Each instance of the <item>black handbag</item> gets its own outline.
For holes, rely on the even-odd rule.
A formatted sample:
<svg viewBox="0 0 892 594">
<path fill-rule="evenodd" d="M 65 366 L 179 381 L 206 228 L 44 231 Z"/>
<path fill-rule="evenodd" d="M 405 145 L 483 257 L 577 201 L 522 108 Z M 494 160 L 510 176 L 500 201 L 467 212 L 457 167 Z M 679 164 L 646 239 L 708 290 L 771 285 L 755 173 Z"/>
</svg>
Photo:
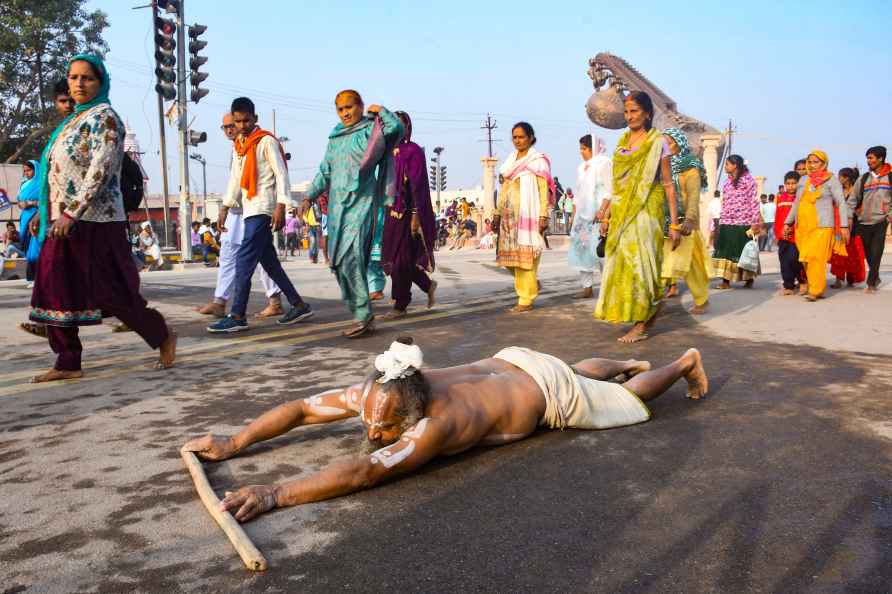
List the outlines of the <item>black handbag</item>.
<svg viewBox="0 0 892 594">
<path fill-rule="evenodd" d="M 600 236 L 598 243 L 596 247 L 596 253 L 599 258 L 604 258 L 605 254 L 606 236 Z"/>
</svg>

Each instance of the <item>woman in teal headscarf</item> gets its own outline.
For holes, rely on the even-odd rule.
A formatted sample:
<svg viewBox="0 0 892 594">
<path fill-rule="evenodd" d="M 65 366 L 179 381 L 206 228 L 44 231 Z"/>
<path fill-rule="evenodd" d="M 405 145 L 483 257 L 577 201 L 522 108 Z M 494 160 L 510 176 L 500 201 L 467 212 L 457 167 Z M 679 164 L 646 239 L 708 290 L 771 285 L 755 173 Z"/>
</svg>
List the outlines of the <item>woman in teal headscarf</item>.
<svg viewBox="0 0 892 594">
<path fill-rule="evenodd" d="M 19 191 L 17 203 L 21 211 L 19 226 L 19 232 L 22 244 L 22 248 L 28 259 L 26 271 L 26 278 L 29 283 L 33 283 L 34 277 L 34 261 L 28 256 L 32 242 L 39 253 L 39 243 L 32 240 L 32 226 L 31 222 L 38 211 L 38 206 L 40 182 L 40 164 L 34 160 L 29 160 L 23 167 L 23 180 Z"/>
<path fill-rule="evenodd" d="M 662 273 L 663 281 L 668 284 L 666 296 L 671 298 L 677 295 L 677 279 L 684 279 L 694 299 L 694 307 L 689 311 L 694 314 L 704 314 L 708 301 L 708 282 L 712 275 L 711 260 L 706 250 L 707 244 L 700 231 L 699 218 L 701 191 L 707 187 L 706 171 L 701 161 L 690 150 L 687 138 L 682 130 L 675 128 L 669 128 L 664 131 L 672 155 L 670 161 L 672 177 L 680 204 L 679 212 L 684 216 L 679 222 L 682 238 L 677 248 L 673 250 L 671 244 L 667 239 L 664 243 Z"/>
<path fill-rule="evenodd" d="M 120 188 L 120 173 L 123 156 L 124 124 L 109 102 L 110 78 L 103 62 L 95 55 L 79 54 L 68 63 L 69 92 L 76 103 L 75 112 L 65 118 L 52 134 L 41 158 L 38 239 L 45 241 L 38 260 L 30 321 L 46 324 L 49 344 L 58 357 L 52 369 L 31 380 L 39 382 L 81 377 L 81 345 L 78 335 L 78 326 L 100 324 L 103 317 L 115 316 L 135 331 L 153 348 L 162 350 L 156 367 L 165 368 L 173 364 L 176 340 L 160 313 L 146 307 L 146 302 L 139 293 L 139 276 L 132 258 L 127 237 L 127 221 Z M 51 225 L 49 220 L 54 213 L 58 213 Z"/>
<path fill-rule="evenodd" d="M 364 114 L 364 104 L 359 93 L 353 90 L 344 90 L 336 96 L 335 103 L 340 122 L 330 134 L 327 149 L 319 170 L 308 191 L 308 200 L 314 201 L 327 190 L 329 195 L 327 248 L 331 267 L 337 279 L 343 298 L 354 316 L 355 324 L 343 334 L 350 339 L 372 332 L 374 322 L 369 295 L 368 273 L 372 247 L 381 210 L 392 203 L 397 189 L 391 160 L 392 151 L 403 135 L 403 124 L 394 114 L 382 107 L 373 105 L 368 108 L 368 115 Z"/>
</svg>

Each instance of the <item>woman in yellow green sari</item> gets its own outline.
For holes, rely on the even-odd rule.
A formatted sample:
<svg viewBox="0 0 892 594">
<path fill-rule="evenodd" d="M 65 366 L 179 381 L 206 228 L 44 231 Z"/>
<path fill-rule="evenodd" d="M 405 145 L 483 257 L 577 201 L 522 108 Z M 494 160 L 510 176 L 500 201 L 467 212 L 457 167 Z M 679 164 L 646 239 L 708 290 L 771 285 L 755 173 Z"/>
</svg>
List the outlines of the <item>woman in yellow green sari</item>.
<svg viewBox="0 0 892 594">
<path fill-rule="evenodd" d="M 613 158 L 613 199 L 605 200 L 599 213 L 603 231 L 607 231 L 604 266 L 595 317 L 613 323 L 634 323 L 633 328 L 618 341 L 631 344 L 647 338 L 647 328 L 655 319 L 662 293 L 661 272 L 664 233 L 663 226 L 667 207 L 670 218 L 668 236 L 673 250 L 677 247 L 681 238 L 674 184 L 672 177 L 669 146 L 661 132 L 653 127 L 654 108 L 650 97 L 644 92 L 637 91 L 629 94 L 624 103 L 624 115 L 629 128 L 619 140 Z"/>
<path fill-rule="evenodd" d="M 808 283 L 808 293 L 804 299 L 813 302 L 823 297 L 826 286 L 827 265 L 834 253 L 843 256 L 847 256 L 846 245 L 849 240 L 849 230 L 846 224 L 838 228 L 833 206 L 839 209 L 839 221 L 848 221 L 848 210 L 841 184 L 828 170 L 829 161 L 826 152 L 816 149 L 809 153 L 806 162 L 808 175 L 801 179 L 797 192 L 797 196 L 785 222 L 784 238 L 792 236 L 794 223 L 796 227 L 795 235 L 800 261 L 805 269 Z"/>
</svg>

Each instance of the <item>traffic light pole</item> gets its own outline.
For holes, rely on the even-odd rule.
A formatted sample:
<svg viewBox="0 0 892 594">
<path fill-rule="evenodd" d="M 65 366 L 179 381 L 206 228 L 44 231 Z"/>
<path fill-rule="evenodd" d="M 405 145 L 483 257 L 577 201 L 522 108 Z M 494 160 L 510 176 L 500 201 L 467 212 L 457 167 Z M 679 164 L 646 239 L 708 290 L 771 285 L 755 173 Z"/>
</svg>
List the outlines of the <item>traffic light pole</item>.
<svg viewBox="0 0 892 594">
<path fill-rule="evenodd" d="M 189 135 L 187 113 L 186 56 L 186 40 L 184 12 L 184 0 L 180 0 L 179 9 L 176 15 L 177 27 L 177 110 L 179 141 L 179 156 L 180 192 L 178 214 L 181 255 L 181 262 L 187 262 L 192 260 L 191 230 L 191 206 L 189 192 L 188 150 L 189 144 Z"/>
<path fill-rule="evenodd" d="M 165 132 L 164 111 L 163 99 L 161 95 L 157 94 L 158 113 L 159 123 L 160 153 L 160 157 L 162 180 L 163 211 L 164 221 L 164 243 L 165 247 L 169 247 L 173 244 L 171 233 L 168 184 L 166 142 Z M 156 20 L 159 15 L 157 6 L 153 1 L 152 6 L 152 16 L 153 30 L 155 25 Z M 158 51 L 159 47 L 156 38 L 155 43 L 155 51 Z"/>
</svg>

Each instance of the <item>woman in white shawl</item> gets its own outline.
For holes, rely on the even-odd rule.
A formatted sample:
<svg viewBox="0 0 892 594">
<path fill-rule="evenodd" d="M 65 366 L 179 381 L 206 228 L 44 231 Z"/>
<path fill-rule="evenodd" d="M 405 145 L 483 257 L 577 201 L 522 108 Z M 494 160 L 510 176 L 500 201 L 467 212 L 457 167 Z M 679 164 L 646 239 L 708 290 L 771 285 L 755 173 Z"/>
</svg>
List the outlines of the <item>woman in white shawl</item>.
<svg viewBox="0 0 892 594">
<path fill-rule="evenodd" d="M 492 225 L 494 232 L 498 235 L 497 248 L 497 264 L 513 270 L 518 302 L 510 311 L 523 312 L 531 311 L 538 292 L 537 273 L 541 251 L 545 244 L 541 233 L 548 227 L 549 191 L 554 192 L 555 188 L 549 158 L 533 148 L 536 138 L 532 126 L 525 122 L 519 122 L 512 127 L 512 141 L 516 149 L 500 168 L 501 189 Z"/>
<path fill-rule="evenodd" d="M 161 252 L 157 239 L 153 232 L 150 222 L 146 221 L 141 224 L 142 230 L 139 235 L 139 246 L 141 251 L 145 254 L 152 257 L 155 268 L 160 269 L 163 265 L 164 261 Z M 143 271 L 147 271 L 152 268 L 152 264 L 147 264 Z"/>
<path fill-rule="evenodd" d="M 600 138 L 588 134 L 580 138 L 580 151 L 583 161 L 578 167 L 572 229 L 570 233 L 570 246 L 568 254 L 569 265 L 579 270 L 582 290 L 572 296 L 577 299 L 593 297 L 594 269 L 601 264 L 596 252 L 599 235 L 599 226 L 595 225 L 596 214 L 605 198 L 609 198 L 612 191 L 612 161 L 606 154 L 605 145 Z"/>
</svg>

